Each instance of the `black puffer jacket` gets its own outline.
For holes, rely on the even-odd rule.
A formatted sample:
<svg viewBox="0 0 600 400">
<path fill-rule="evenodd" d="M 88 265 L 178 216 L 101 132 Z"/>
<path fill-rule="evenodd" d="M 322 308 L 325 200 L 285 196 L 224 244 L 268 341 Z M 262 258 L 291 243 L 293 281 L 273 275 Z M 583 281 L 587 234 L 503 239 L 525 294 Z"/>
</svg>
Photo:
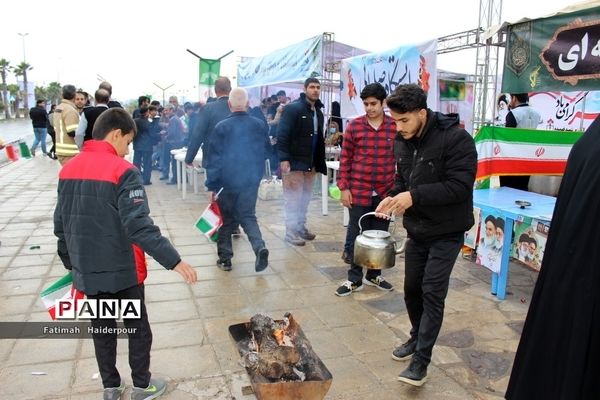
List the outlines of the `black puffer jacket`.
<svg viewBox="0 0 600 400">
<path fill-rule="evenodd" d="M 325 148 L 323 132 L 324 118 L 321 109 L 323 105 L 318 99 L 315 105 L 318 123 L 318 133 L 316 148 L 313 154 L 312 148 L 313 134 L 314 136 L 313 114 L 310 103 L 306 99 L 303 92 L 299 99 L 285 106 L 278 126 L 277 135 L 277 148 L 280 161 L 290 161 L 290 166 L 292 171 L 309 171 L 314 166 L 316 171 L 326 175 L 327 171 L 325 160 Z"/>
<path fill-rule="evenodd" d="M 421 137 L 404 140 L 399 134 L 396 139 L 394 148 L 397 164 L 396 183 L 389 196 L 393 196 L 404 191 L 410 191 L 414 204 L 405 212 L 403 223 L 410 237 L 420 240 L 427 240 L 467 231 L 473 224 L 473 188 L 477 165 L 477 154 L 473 139 L 466 131 L 458 126 L 459 121 L 457 115 L 446 115 L 428 110 L 426 126 Z"/>
</svg>

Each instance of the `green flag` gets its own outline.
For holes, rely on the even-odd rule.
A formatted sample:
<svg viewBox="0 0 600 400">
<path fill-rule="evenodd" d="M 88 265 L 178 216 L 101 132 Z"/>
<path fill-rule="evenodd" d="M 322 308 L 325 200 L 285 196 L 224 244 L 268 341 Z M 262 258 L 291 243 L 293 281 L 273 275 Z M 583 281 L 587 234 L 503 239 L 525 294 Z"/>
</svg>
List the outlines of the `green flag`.
<svg viewBox="0 0 600 400">
<path fill-rule="evenodd" d="M 213 86 L 220 73 L 220 60 L 202 59 L 202 57 L 199 61 L 199 84 L 209 86 Z"/>
</svg>

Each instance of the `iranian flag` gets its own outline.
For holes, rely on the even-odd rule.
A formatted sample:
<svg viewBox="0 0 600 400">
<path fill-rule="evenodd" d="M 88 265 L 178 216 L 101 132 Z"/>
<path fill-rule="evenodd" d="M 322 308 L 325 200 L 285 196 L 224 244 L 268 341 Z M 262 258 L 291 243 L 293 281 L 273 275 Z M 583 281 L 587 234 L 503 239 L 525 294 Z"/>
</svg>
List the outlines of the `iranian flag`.
<svg viewBox="0 0 600 400">
<path fill-rule="evenodd" d="M 218 236 L 218 230 L 222 225 L 222 218 L 220 209 L 216 201 L 212 201 L 207 207 L 201 215 L 197 222 L 196 221 L 195 227 L 201 232 L 210 240 L 216 243 Z"/>
<path fill-rule="evenodd" d="M 74 287 L 72 283 L 72 274 L 70 271 L 65 275 L 40 293 L 41 300 L 49 313 L 52 320 L 55 320 L 55 308 L 56 300 L 61 300 L 84 299 L 85 294 Z"/>
<path fill-rule="evenodd" d="M 483 126 L 474 138 L 478 155 L 478 163 L 476 179 L 480 180 L 488 178 L 493 175 L 563 175 L 568 157 L 573 144 L 581 137 L 583 132 L 551 131 Z"/>
</svg>

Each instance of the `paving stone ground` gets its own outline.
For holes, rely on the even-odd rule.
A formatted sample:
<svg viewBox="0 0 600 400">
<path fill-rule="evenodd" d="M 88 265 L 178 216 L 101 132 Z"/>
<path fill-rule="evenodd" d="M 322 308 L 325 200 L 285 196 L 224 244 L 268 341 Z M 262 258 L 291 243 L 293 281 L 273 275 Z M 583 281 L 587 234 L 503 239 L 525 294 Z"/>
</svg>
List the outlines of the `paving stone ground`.
<svg viewBox="0 0 600 400">
<path fill-rule="evenodd" d="M 228 331 L 229 325 L 246 321 L 260 311 L 279 319 L 287 310 L 293 313 L 334 378 L 326 399 L 450 399 L 502 399 L 537 274 L 519 265 L 512 264 L 507 299 L 501 302 L 490 294 L 490 272 L 461 257 L 457 260 L 446 303 L 445 319 L 429 370 L 429 382 L 420 389 L 396 381 L 397 374 L 408 364 L 390 359 L 393 348 L 407 339 L 410 326 L 403 299 L 403 258 L 399 256 L 397 267 L 384 271 L 384 275 L 396 288 L 386 294 L 371 287 L 342 299 L 332 293 L 346 276 L 347 267 L 339 257 L 346 231 L 342 224 L 342 209 L 336 201 L 330 199 L 328 216 L 321 216 L 319 196 L 311 202 L 308 225 L 319 236 L 305 247 L 292 247 L 284 243 L 283 201 L 257 201 L 257 217 L 270 253 L 270 266 L 261 273 L 254 272 L 254 256 L 245 237 L 235 238 L 233 271 L 226 273 L 215 267 L 216 248 L 196 231 L 193 224 L 207 203 L 205 192 L 188 194 L 185 201 L 175 187 L 165 185 L 155 172 L 152 186 L 147 187 L 153 218 L 182 254 L 198 270 L 199 282 L 192 287 L 182 283 L 178 274 L 167 271 L 151 259 L 146 283 L 147 305 L 154 336 L 151 371 L 168 378 L 169 384 L 165 400 L 212 399 L 253 399 L 255 395 L 242 395 L 242 389 L 249 381 Z M 0 167 L 0 321 L 50 321 L 38 297 L 39 292 L 65 273 L 57 254 L 52 219 L 56 198 L 58 163 L 40 156 Z M 91 339 L 2 339 L 0 343 L 0 397 L 8 399 L 100 399 L 102 393 Z M 118 367 L 130 386 L 126 340 L 119 342 Z M 397 229 L 396 238 L 402 239 L 404 229 Z"/>
</svg>

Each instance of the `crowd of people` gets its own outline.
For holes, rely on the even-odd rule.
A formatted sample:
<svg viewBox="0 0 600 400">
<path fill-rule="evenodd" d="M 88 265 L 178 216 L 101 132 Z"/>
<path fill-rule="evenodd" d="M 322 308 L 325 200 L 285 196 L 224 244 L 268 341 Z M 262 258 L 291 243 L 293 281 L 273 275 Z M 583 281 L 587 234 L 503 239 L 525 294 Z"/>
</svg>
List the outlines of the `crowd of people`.
<svg viewBox="0 0 600 400">
<path fill-rule="evenodd" d="M 55 222 L 59 254 L 66 268 L 72 271 L 74 286 L 91 298 L 108 299 L 133 298 L 144 301 L 145 252 L 167 269 L 178 271 L 187 283 L 196 281 L 196 271 L 186 263 L 151 220 L 144 186 L 151 184 L 152 168 L 161 168 L 161 179 L 175 184 L 175 166 L 169 151 L 186 146 L 185 164 L 192 164 L 202 148 L 202 166 L 205 170 L 209 201 L 218 203 L 224 220 L 217 239 L 217 266 L 225 272 L 234 269 L 232 235 L 241 225 L 255 253 L 255 271 L 267 269 L 269 253 L 256 218 L 257 191 L 264 173 L 264 159 L 274 159 L 283 180 L 286 243 L 301 247 L 318 236 L 308 225 L 308 208 L 317 174 L 326 174 L 326 144 L 342 144 L 338 185 L 341 192 L 341 204 L 351 211 L 342 258 L 349 263 L 348 278 L 333 294 L 346 297 L 368 285 L 389 293 L 393 288 L 377 270 L 365 269 L 353 261 L 353 243 L 359 232 L 358 221 L 366 212 L 375 211 L 378 216 L 364 221 L 365 228 L 386 230 L 392 215 L 402 215 L 407 234 L 404 295 L 411 325 L 410 339 L 391 353 L 394 360 L 411 359 L 397 379 L 419 387 L 425 382 L 433 348 L 442 323 L 450 275 L 463 241 L 464 231 L 473 225 L 472 194 L 477 158 L 473 138 L 458 126 L 458 119 L 439 114 L 427 108 L 427 94 L 416 84 L 400 85 L 389 94 L 379 82 L 365 86 L 360 95 L 364 106 L 365 114 L 347 123 L 342 137 L 343 121 L 336 115 L 325 121 L 319 80 L 311 77 L 304 82 L 304 91 L 296 101 L 290 101 L 282 90 L 273 98 L 265 99 L 259 108 L 250 109 L 246 90 L 232 87 L 228 77 L 219 77 L 215 83 L 216 98 L 202 107 L 186 104 L 181 108 L 174 97 L 163 107 L 142 95 L 132 116 L 111 98 L 112 88 L 104 81 L 94 94 L 94 106 L 79 98 L 74 85 L 63 86 L 63 99 L 51 116 L 56 145 L 55 154 L 61 164 Z M 127 323 L 138 329 L 139 335 L 130 337 L 130 357 L 135 399 L 155 398 L 166 389 L 166 381 L 150 376 L 149 361 L 151 332 L 144 306 L 142 319 Z M 119 398 L 125 385 L 115 366 L 116 336 L 94 334 L 94 343 L 106 400 Z M 133 143 L 133 165 L 122 160 Z M 112 327 L 116 321 L 94 321 L 98 326 Z M 44 102 L 34 112 L 43 115 Z M 391 112 L 384 114 L 384 101 Z"/>
</svg>

